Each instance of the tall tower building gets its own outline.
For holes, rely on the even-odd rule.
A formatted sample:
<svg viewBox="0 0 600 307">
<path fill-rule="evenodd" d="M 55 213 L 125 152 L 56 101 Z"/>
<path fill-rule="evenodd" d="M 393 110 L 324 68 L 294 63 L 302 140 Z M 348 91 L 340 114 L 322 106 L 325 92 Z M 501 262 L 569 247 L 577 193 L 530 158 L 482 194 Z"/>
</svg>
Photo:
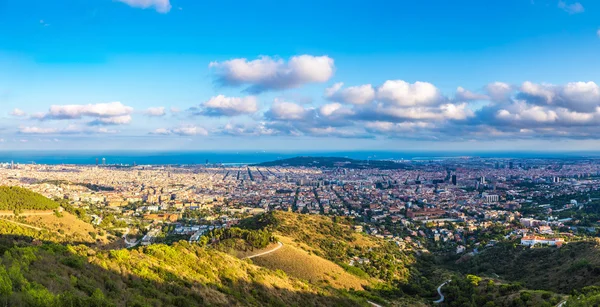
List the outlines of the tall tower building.
<svg viewBox="0 0 600 307">
<path fill-rule="evenodd" d="M 102 165 L 106 165 L 106 158 L 102 158 Z"/>
<path fill-rule="evenodd" d="M 451 180 L 452 184 L 455 185 L 457 184 L 457 177 L 454 173 L 454 175 L 452 175 Z"/>
</svg>

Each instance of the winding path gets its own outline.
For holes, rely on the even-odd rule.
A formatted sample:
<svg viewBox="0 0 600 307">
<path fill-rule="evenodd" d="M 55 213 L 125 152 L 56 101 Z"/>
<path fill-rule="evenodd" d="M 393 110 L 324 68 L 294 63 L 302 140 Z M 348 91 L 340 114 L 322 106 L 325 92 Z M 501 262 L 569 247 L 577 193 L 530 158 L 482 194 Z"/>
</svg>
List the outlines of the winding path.
<svg viewBox="0 0 600 307">
<path fill-rule="evenodd" d="M 278 246 L 271 250 L 260 253 L 253 255 L 242 258 L 243 259 L 251 259 L 257 257 L 266 255 L 276 251 L 277 250 L 279 249 L 284 245 L 280 242 L 278 242 Z"/>
<path fill-rule="evenodd" d="M 30 228 L 39 231 L 43 230 L 43 228 L 36 227 L 31 225 L 18 222 L 7 219 L 1 218 L 0 219 L 1 220 L 20 226 Z"/>
<path fill-rule="evenodd" d="M 127 248 L 131 248 L 136 246 L 141 240 L 136 241 L 132 242 L 130 242 L 127 240 L 127 236 L 130 231 L 130 230 L 128 227 L 127 229 L 123 235 L 123 237 L 122 237 L 125 243 Z"/>
<path fill-rule="evenodd" d="M 443 302 L 445 298 L 440 289 L 448 283 L 452 281 L 450 280 L 448 280 L 440 285 L 437 289 L 438 294 L 440 295 L 440 299 L 437 300 L 432 303 L 437 304 Z"/>
</svg>

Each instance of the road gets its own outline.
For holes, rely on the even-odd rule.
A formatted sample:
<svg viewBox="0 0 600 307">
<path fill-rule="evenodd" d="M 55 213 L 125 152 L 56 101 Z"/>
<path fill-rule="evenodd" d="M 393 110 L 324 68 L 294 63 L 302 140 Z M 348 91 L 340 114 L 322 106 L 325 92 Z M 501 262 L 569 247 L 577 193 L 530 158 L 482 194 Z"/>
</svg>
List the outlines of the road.
<svg viewBox="0 0 600 307">
<path fill-rule="evenodd" d="M 440 295 L 440 299 L 437 300 L 433 302 L 433 303 L 437 304 L 443 302 L 445 298 L 440 289 L 448 283 L 452 281 L 450 280 L 448 280 L 440 285 L 437 289 L 438 294 Z"/>
<path fill-rule="evenodd" d="M 565 300 L 561 301 L 558 305 L 557 303 L 556 307 L 563 307 L 564 305 L 567 301 L 568 300 Z"/>
<path fill-rule="evenodd" d="M 371 301 L 367 301 L 368 303 L 374 307 L 384 307 L 380 305 Z"/>
<path fill-rule="evenodd" d="M 123 238 L 127 248 L 131 248 L 136 246 L 140 242 L 139 240 L 134 242 L 129 242 L 127 239 L 127 235 L 130 231 L 130 229 L 128 227 L 127 229 L 123 235 Z"/>
<path fill-rule="evenodd" d="M 266 255 L 276 251 L 282 247 L 284 245 L 280 242 L 278 242 L 278 246 L 271 250 L 267 251 L 257 254 L 245 257 L 242 259 L 251 259 L 257 257 Z"/>
</svg>

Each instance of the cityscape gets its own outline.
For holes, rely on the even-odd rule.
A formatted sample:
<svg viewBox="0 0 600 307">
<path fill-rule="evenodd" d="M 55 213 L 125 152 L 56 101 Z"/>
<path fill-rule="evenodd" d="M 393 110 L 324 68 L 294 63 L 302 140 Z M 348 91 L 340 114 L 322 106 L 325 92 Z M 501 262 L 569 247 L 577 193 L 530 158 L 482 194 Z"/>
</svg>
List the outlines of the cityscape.
<svg viewBox="0 0 600 307">
<path fill-rule="evenodd" d="M 256 0 L 0 0 L 0 179 L 0 306 L 21 307 L 312 307 L 600 307 L 600 0 L 419 0 L 330 1 Z"/>
</svg>

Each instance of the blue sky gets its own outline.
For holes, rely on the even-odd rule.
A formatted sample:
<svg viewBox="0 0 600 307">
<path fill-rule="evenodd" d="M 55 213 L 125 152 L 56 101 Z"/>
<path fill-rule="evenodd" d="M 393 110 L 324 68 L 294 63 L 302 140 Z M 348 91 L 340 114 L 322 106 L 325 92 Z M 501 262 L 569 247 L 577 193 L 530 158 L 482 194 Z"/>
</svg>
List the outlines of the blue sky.
<svg viewBox="0 0 600 307">
<path fill-rule="evenodd" d="M 299 1 L 85 0 L 0 0 L 0 100 L 1 106 L 0 149 L 125 149 L 170 150 L 191 149 L 314 150 L 436 150 L 457 149 L 523 150 L 544 148 L 596 150 L 600 131 L 600 91 L 597 82 L 600 65 L 600 3 L 596 1 L 543 1 L 539 0 L 479 1 Z"/>
</svg>

